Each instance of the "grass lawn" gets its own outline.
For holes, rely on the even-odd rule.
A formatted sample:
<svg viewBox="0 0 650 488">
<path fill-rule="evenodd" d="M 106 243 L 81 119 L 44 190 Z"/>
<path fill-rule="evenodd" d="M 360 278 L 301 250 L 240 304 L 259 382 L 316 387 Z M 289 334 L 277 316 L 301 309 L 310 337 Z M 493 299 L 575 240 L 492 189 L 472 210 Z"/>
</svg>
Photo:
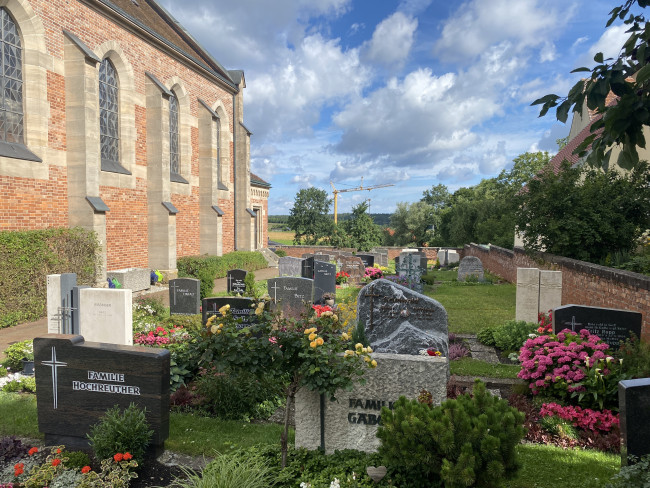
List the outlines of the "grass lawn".
<svg viewBox="0 0 650 488">
<path fill-rule="evenodd" d="M 450 370 L 451 374 L 466 376 L 500 378 L 517 378 L 517 375 L 521 369 L 519 365 L 497 364 L 493 364 L 470 358 L 462 358 L 450 362 Z"/>
</svg>

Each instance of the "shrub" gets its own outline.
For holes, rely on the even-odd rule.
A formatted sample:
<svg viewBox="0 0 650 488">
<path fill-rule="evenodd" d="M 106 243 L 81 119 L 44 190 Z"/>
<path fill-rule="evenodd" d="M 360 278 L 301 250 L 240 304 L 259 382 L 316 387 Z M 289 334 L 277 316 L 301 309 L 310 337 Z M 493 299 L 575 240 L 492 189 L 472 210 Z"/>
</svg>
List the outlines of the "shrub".
<svg viewBox="0 0 650 488">
<path fill-rule="evenodd" d="M 650 455 L 645 455 L 639 459 L 631 456 L 629 464 L 626 466 L 622 466 L 620 472 L 613 476 L 611 483 L 606 484 L 606 488 L 645 488 L 650 486 Z"/>
<path fill-rule="evenodd" d="M 515 448 L 524 435 L 523 423 L 525 415 L 509 406 L 506 401 L 495 397 L 487 392 L 484 384 L 477 380 L 473 389 L 473 395 L 462 395 L 453 400 L 446 400 L 440 406 L 432 408 L 417 401 L 401 397 L 396 403 L 393 410 L 382 408 L 382 422 L 377 434 L 381 441 L 379 452 L 386 464 L 401 469 L 408 481 L 403 484 L 414 488 L 436 486 L 441 479 L 445 486 L 476 486 L 489 487 L 500 486 L 505 478 L 511 478 L 518 469 Z"/>
<path fill-rule="evenodd" d="M 106 412 L 99 422 L 91 427 L 91 431 L 88 437 L 92 449 L 98 459 L 109 459 L 117 453 L 126 452 L 132 454 L 135 460 L 141 464 L 153 434 L 146 419 L 146 409 L 141 409 L 132 402 L 123 412 L 117 405 Z"/>
<path fill-rule="evenodd" d="M 90 465 L 90 457 L 85 452 L 81 451 L 72 451 L 65 454 L 68 459 L 66 465 L 68 468 L 81 470 L 85 466 Z"/>
<path fill-rule="evenodd" d="M 287 255 L 286 251 L 285 251 L 281 249 L 277 249 L 275 252 L 275 254 L 279 257 L 286 257 Z"/>
<path fill-rule="evenodd" d="M 495 327 L 487 327 L 480 330 L 477 334 L 477 340 L 481 343 L 488 346 L 495 346 L 496 344 L 493 334 Z"/>
<path fill-rule="evenodd" d="M 22 441 L 14 436 L 7 437 L 0 438 L 0 464 L 9 464 L 14 461 L 22 458 L 29 452 L 29 448 L 22 443 Z"/>
<path fill-rule="evenodd" d="M 18 371 L 22 371 L 23 367 L 22 362 L 23 359 L 32 360 L 34 359 L 33 346 L 33 340 L 29 339 L 24 341 L 18 342 L 11 345 L 4 351 L 6 357 L 2 364 L 6 368 L 8 368 L 15 372 Z"/>
<path fill-rule="evenodd" d="M 14 379 L 8 382 L 2 387 L 2 391 L 14 393 L 19 392 L 36 393 L 36 385 L 34 377 L 26 376 L 21 376 L 17 379 Z"/>
<path fill-rule="evenodd" d="M 244 279 L 245 289 L 246 296 L 252 297 L 256 297 L 255 284 L 255 274 L 251 271 L 246 274 L 246 275 Z"/>
<path fill-rule="evenodd" d="M 461 342 L 449 343 L 448 354 L 448 360 L 456 360 L 465 357 L 469 356 L 469 351 L 467 347 L 464 343 Z"/>
<path fill-rule="evenodd" d="M 504 351 L 513 350 L 519 350 L 527 339 L 529 339 L 529 334 L 536 332 L 537 324 L 520 321 L 511 320 L 493 328 L 492 333 L 495 345 L 499 349 Z"/>
</svg>

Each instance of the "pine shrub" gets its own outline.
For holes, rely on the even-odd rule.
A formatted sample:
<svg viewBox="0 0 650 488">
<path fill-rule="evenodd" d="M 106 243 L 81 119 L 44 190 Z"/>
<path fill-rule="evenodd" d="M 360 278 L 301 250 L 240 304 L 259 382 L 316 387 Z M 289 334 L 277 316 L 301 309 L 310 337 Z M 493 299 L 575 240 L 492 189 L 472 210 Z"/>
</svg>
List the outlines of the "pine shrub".
<svg viewBox="0 0 650 488">
<path fill-rule="evenodd" d="M 402 396 L 391 410 L 382 408 L 382 424 L 379 428 L 377 434 L 381 441 L 379 452 L 386 464 L 401 471 L 406 485 L 415 488 L 428 488 L 434 486 L 454 487 L 467 486 L 500 487 L 505 479 L 513 477 L 519 468 L 515 448 L 524 435 L 524 414 L 509 406 L 507 402 L 488 393 L 483 383 L 477 380 L 472 393 L 459 396 L 454 400 L 446 400 L 440 406 L 432 408 L 415 400 L 408 400 Z"/>
</svg>

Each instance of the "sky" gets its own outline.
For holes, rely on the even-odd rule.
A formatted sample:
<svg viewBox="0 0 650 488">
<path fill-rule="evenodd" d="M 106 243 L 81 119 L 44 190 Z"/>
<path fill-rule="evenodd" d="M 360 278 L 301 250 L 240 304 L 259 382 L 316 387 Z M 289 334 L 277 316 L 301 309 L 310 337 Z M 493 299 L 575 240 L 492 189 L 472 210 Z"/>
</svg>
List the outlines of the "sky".
<svg viewBox="0 0 650 488">
<path fill-rule="evenodd" d="M 569 71 L 580 66 L 592 67 L 596 51 L 615 58 L 627 37 L 620 23 L 605 29 L 609 11 L 621 2 L 596 0 L 240 0 L 161 0 L 161 4 L 226 68 L 245 70 L 244 123 L 251 132 L 251 171 L 270 183 L 269 215 L 289 214 L 298 190 L 314 186 L 331 193 L 331 181 L 338 190 L 387 184 L 395 185 L 369 191 L 340 192 L 338 212 L 349 212 L 352 207 L 368 199 L 371 213 L 393 213 L 398 202 L 418 202 L 425 190 L 442 182 L 452 192 L 490 178 L 511 167 L 513 158 L 524 152 L 542 150 L 557 152 L 556 139 L 567 136 L 570 127 L 556 121 L 553 113 L 539 119 L 539 108 L 530 106 L 532 101 L 550 92 L 565 96 L 580 76 Z"/>
</svg>

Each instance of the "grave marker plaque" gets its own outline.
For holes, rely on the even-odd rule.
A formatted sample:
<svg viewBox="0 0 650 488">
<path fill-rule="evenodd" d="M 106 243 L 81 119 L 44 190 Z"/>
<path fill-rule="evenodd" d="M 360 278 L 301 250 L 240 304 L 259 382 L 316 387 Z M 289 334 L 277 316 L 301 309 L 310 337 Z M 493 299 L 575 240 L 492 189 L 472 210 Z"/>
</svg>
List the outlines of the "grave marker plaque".
<svg viewBox="0 0 650 488">
<path fill-rule="evenodd" d="M 169 293 L 170 315 L 192 315 L 200 313 L 200 280 L 192 278 L 178 278 L 169 281 Z"/>
<path fill-rule="evenodd" d="M 238 320 L 237 328 L 241 329 L 257 322 L 257 317 L 254 313 L 255 308 L 254 306 L 256 302 L 252 298 L 244 297 L 213 297 L 203 299 L 202 304 L 202 322 L 205 325 L 210 317 L 214 315 L 221 318 L 222 314 L 218 310 L 226 305 L 230 305 L 230 311 L 234 318 Z"/>
<path fill-rule="evenodd" d="M 314 279 L 314 264 L 315 260 L 313 256 L 303 259 L 301 277 L 310 279 Z"/>
<path fill-rule="evenodd" d="M 641 379 L 627 380 L 620 381 L 618 386 L 619 398 L 621 442 L 621 457 L 623 465 L 628 465 L 628 456 L 641 457 L 650 453 L 650 377 Z"/>
<path fill-rule="evenodd" d="M 356 256 L 361 259 L 364 265 L 364 267 L 373 267 L 375 262 L 375 256 L 371 254 L 357 254 Z"/>
<path fill-rule="evenodd" d="M 279 276 L 282 277 L 286 276 L 291 277 L 301 277 L 302 273 L 302 263 L 303 259 L 299 258 L 289 257 L 279 257 Z"/>
<path fill-rule="evenodd" d="M 324 304 L 323 295 L 325 293 L 336 294 L 336 265 L 325 262 L 318 261 L 315 261 L 314 274 L 314 303 L 319 304 Z"/>
<path fill-rule="evenodd" d="M 306 278 L 282 277 L 269 279 L 267 282 L 267 289 L 272 301 L 272 307 L 274 310 L 279 309 L 284 313 L 285 317 L 299 317 L 305 310 L 306 304 L 312 304 L 314 280 Z"/>
<path fill-rule="evenodd" d="M 227 272 L 227 291 L 230 293 L 234 293 L 244 295 L 246 292 L 246 285 L 244 281 L 248 273 L 246 270 L 238 269 L 234 269 Z"/>
<path fill-rule="evenodd" d="M 572 304 L 553 309 L 553 329 L 555 333 L 559 332 L 564 329 L 569 329 L 578 333 L 582 329 L 586 329 L 591 333 L 596 335 L 608 344 L 614 349 L 618 349 L 620 343 L 626 340 L 632 331 L 639 338 L 641 333 L 642 319 L 642 314 L 638 312 L 607 308 L 573 305 Z"/>
<path fill-rule="evenodd" d="M 79 307 L 80 311 L 79 332 L 86 341 L 114 344 L 133 345 L 132 296 L 132 291 L 128 289 L 84 288 L 79 290 Z"/>
<path fill-rule="evenodd" d="M 146 408 L 146 416 L 153 433 L 151 452 L 155 455 L 162 453 L 164 442 L 169 434 L 169 389 L 170 355 L 168 350 L 161 348 L 149 348 L 85 342 L 81 335 L 56 335 L 34 338 L 35 374 L 38 393 L 37 398 L 38 424 L 40 431 L 45 434 L 45 445 L 64 444 L 70 448 L 77 449 L 88 448 L 87 438 L 91 425 L 95 424 L 106 411 L 116 405 L 123 409 L 133 402 L 141 408 Z"/>
</svg>

